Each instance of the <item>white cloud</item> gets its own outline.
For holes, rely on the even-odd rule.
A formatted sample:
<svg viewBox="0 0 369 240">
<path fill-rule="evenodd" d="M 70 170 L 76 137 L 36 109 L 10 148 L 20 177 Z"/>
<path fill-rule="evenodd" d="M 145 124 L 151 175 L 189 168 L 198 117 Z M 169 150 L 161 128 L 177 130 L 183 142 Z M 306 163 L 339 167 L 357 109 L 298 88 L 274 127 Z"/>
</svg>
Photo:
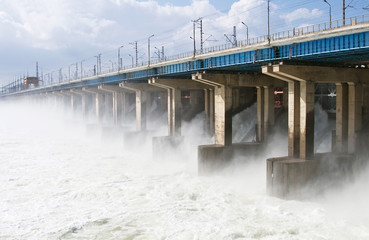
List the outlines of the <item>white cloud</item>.
<svg viewBox="0 0 369 240">
<path fill-rule="evenodd" d="M 316 8 L 310 11 L 309 9 L 305 8 L 300 8 L 288 14 L 283 15 L 279 16 L 286 21 L 288 23 L 294 22 L 294 21 L 302 19 L 313 19 L 322 16 L 323 12 L 322 10 L 316 9 Z"/>
<path fill-rule="evenodd" d="M 115 59 L 116 51 L 111 50 L 123 44 L 126 46 L 122 50 L 123 57 L 128 58 L 128 54 L 133 54 L 133 49 L 128 43 L 139 39 L 139 49 L 141 56 L 147 52 L 147 45 L 146 40 L 149 35 L 156 34 L 152 40 L 154 46 L 166 45 L 166 52 L 170 53 L 169 49 L 177 42 L 173 42 L 177 29 L 188 29 L 187 33 L 180 32 L 180 35 L 188 37 L 192 30 L 187 28 L 191 24 L 191 20 L 218 11 L 206 0 L 193 0 L 191 4 L 186 6 L 177 6 L 169 4 L 161 5 L 152 0 L 143 1 L 133 0 L 35 0 L 31 1 L 25 0 L 2 0 L 0 14 L 0 32 L 7 38 L 0 38 L 0 50 L 5 56 L 0 64 L 0 73 L 11 72 L 10 63 L 16 62 L 9 59 L 18 59 L 18 64 L 23 66 L 27 63 L 33 65 L 35 61 L 39 60 L 44 69 L 57 68 L 85 58 L 91 58 L 99 52 L 103 52 L 103 59 Z M 176 52 L 184 51 L 189 40 L 182 37 L 176 40 L 184 42 L 180 47 L 174 48 Z M 13 68 L 21 68 L 14 64 Z M 24 66 L 19 70 L 24 72 Z M 19 71 L 14 71 L 17 76 Z"/>
</svg>

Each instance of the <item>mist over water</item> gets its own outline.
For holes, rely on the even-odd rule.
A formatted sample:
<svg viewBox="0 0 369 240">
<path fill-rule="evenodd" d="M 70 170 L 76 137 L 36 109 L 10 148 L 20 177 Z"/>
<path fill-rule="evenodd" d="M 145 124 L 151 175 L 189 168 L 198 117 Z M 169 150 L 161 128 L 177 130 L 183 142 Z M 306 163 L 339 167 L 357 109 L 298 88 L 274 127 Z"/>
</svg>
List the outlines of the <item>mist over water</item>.
<svg viewBox="0 0 369 240">
<path fill-rule="evenodd" d="M 134 147 L 127 147 L 122 138 L 103 136 L 97 126 L 87 126 L 80 115 L 49 105 L 15 102 L 0 102 L 0 239 L 369 239 L 369 195 L 366 185 L 369 181 L 369 169 L 365 171 L 340 189 L 335 189 L 316 199 L 305 201 L 289 201 L 268 197 L 265 192 L 265 158 L 286 155 L 287 147 L 285 142 L 267 148 L 266 157 L 246 162 L 239 161 L 216 176 L 197 176 L 197 145 L 211 143 L 212 139 L 202 137 L 203 113 L 198 114 L 191 122 L 182 122 L 182 134 L 186 136 L 183 146 L 175 151 L 172 157 L 161 160 L 153 160 L 151 156 L 151 138 L 142 141 Z M 245 112 L 234 118 L 234 126 L 241 141 L 248 134 L 250 121 L 245 122 L 251 115 Z M 279 132 L 270 141 L 280 143 L 285 133 Z M 164 126 L 163 130 L 159 127 L 158 135 L 166 134 L 165 124 L 156 124 L 149 127 Z"/>
</svg>

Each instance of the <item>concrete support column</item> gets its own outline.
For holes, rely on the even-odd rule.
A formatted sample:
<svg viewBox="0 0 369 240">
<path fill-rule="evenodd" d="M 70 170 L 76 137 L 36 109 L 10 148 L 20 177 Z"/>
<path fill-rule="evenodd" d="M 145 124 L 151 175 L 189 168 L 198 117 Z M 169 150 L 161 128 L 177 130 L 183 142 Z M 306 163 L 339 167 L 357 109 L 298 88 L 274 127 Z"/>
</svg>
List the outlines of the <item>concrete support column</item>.
<svg viewBox="0 0 369 240">
<path fill-rule="evenodd" d="M 145 131 L 147 128 L 147 114 L 149 107 L 149 93 L 143 90 L 137 90 L 136 93 L 136 121 L 137 131 Z"/>
<path fill-rule="evenodd" d="M 99 123 L 102 123 L 105 109 L 104 104 L 104 97 L 102 93 L 96 93 L 95 99 L 96 113 L 96 117 Z"/>
<path fill-rule="evenodd" d="M 109 92 L 104 94 L 104 102 L 106 107 L 105 110 L 105 115 L 108 116 L 109 116 L 109 120 L 111 121 L 114 113 L 113 108 L 114 104 L 113 103 L 114 96 L 113 98 L 113 92 Z"/>
<path fill-rule="evenodd" d="M 214 88 L 215 110 L 215 144 L 223 145 L 228 146 L 232 145 L 232 87 L 225 85 L 221 85 Z"/>
<path fill-rule="evenodd" d="M 362 95 L 363 95 L 362 91 L 362 87 L 360 84 L 354 83 L 348 83 L 348 138 L 348 153 L 355 153 L 356 149 L 356 140 L 357 136 L 356 133 L 362 129 Z"/>
<path fill-rule="evenodd" d="M 264 88 L 264 139 L 267 140 L 269 134 L 270 128 L 270 127 L 274 125 L 275 121 L 275 115 L 274 96 L 274 87 L 272 86 L 267 86 L 265 87 Z"/>
<path fill-rule="evenodd" d="M 289 93 L 288 95 L 289 90 L 288 92 L 288 87 L 284 87 L 283 90 L 283 107 L 287 109 L 288 109 L 288 105 L 289 101 L 288 99 Z"/>
<path fill-rule="evenodd" d="M 67 106 L 69 105 L 71 107 L 72 111 L 76 111 L 77 110 L 78 102 L 78 98 L 79 96 L 77 94 L 70 91 L 68 91 L 62 90 L 61 92 L 65 97 L 65 102 Z"/>
<path fill-rule="evenodd" d="M 315 94 L 315 90 L 314 83 L 306 81 L 300 83 L 301 92 L 300 101 L 300 159 L 306 159 L 313 158 L 314 154 L 314 116 Z"/>
<path fill-rule="evenodd" d="M 71 108 L 74 112 L 75 111 L 77 106 L 76 101 L 76 96 L 74 94 L 70 94 L 70 98 Z"/>
<path fill-rule="evenodd" d="M 173 88 L 169 88 L 168 91 L 168 117 L 169 133 L 168 131 L 169 136 L 180 136 L 181 134 L 181 113 L 182 109 L 181 96 L 181 90 Z"/>
<path fill-rule="evenodd" d="M 300 86 L 299 82 L 290 81 L 288 84 L 288 157 L 299 157 L 300 149 Z"/>
<path fill-rule="evenodd" d="M 108 110 L 108 114 L 112 117 L 113 123 L 116 127 L 117 126 L 121 125 L 123 112 L 125 112 L 125 98 L 124 96 L 125 92 L 122 88 L 117 85 L 101 85 L 97 88 L 101 91 L 105 93 L 105 102 Z"/>
<path fill-rule="evenodd" d="M 130 108 L 129 93 L 128 92 L 124 92 L 126 93 L 123 93 L 123 99 L 122 116 L 124 122 L 127 118 L 128 113 Z"/>
<path fill-rule="evenodd" d="M 336 146 L 335 151 L 340 153 L 344 153 L 347 152 L 348 126 L 348 85 L 345 83 L 336 83 Z"/>
<path fill-rule="evenodd" d="M 275 123 L 275 96 L 274 92 L 275 90 L 274 86 L 267 86 L 265 87 L 264 88 L 265 106 L 265 118 L 269 125 L 274 125 Z"/>
<path fill-rule="evenodd" d="M 113 93 L 113 117 L 114 125 L 116 126 L 120 125 L 121 122 L 122 124 L 124 109 L 124 94 L 125 93 L 116 91 L 114 92 Z"/>
<path fill-rule="evenodd" d="M 257 137 L 257 142 L 262 142 L 264 139 L 264 88 L 262 87 L 257 87 Z"/>
<path fill-rule="evenodd" d="M 143 131 L 147 129 L 147 117 L 151 107 L 151 93 L 152 91 L 156 91 L 160 88 L 154 87 L 152 86 L 147 83 L 129 83 L 123 82 L 119 84 L 119 87 L 123 88 L 127 90 L 135 92 L 136 96 L 136 121 L 137 131 Z"/>
<path fill-rule="evenodd" d="M 168 112 L 168 132 L 169 136 L 181 136 L 182 106 L 182 100 L 181 98 L 182 90 L 189 90 L 200 89 L 197 83 L 188 80 L 170 79 L 158 79 L 154 78 L 149 80 L 149 84 L 157 87 L 162 88 L 167 90 L 167 96 L 168 102 L 167 106 Z"/>
<path fill-rule="evenodd" d="M 205 130 L 211 135 L 213 135 L 214 131 L 214 90 L 210 88 L 211 89 L 204 89 L 205 101 Z"/>
</svg>

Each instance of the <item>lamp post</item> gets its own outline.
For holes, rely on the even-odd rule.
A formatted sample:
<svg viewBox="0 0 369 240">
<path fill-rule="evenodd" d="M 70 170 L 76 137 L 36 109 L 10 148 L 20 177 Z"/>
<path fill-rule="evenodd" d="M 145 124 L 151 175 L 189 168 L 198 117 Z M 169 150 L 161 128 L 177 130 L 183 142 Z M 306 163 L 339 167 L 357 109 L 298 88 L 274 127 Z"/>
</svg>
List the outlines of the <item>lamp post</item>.
<svg viewBox="0 0 369 240">
<path fill-rule="evenodd" d="M 123 45 L 119 47 L 118 50 L 118 70 L 119 72 L 122 66 L 122 62 L 120 56 L 120 49 L 124 47 Z"/>
<path fill-rule="evenodd" d="M 154 37 L 154 34 L 149 37 L 148 38 L 148 66 L 150 66 L 150 38 Z"/>
<path fill-rule="evenodd" d="M 326 1 L 328 0 L 322 0 L 329 5 L 329 17 L 330 21 L 329 19 L 330 25 L 330 29 L 332 27 L 331 14 L 331 5 Z"/>
<path fill-rule="evenodd" d="M 240 22 L 246 27 L 246 44 L 248 45 L 249 40 L 248 31 L 248 27 L 244 22 Z"/>
</svg>

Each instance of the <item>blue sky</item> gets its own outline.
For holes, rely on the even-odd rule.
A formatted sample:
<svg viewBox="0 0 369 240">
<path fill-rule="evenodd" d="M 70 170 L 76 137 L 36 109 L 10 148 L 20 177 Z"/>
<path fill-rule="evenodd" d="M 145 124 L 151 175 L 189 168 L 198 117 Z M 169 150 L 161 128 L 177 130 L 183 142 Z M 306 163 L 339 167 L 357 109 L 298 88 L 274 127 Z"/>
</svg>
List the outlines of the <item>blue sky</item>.
<svg viewBox="0 0 369 240">
<path fill-rule="evenodd" d="M 67 71 L 75 69 L 75 64 L 83 61 L 84 72 L 88 73 L 92 71 L 97 54 L 102 53 L 102 67 L 105 71 L 112 67 L 117 67 L 117 48 L 122 45 L 121 54 L 123 65 L 130 65 L 134 51 L 132 42 L 138 41 L 139 61 L 147 61 L 147 38 L 153 34 L 151 41 L 151 58 L 155 59 L 155 47 L 160 48 L 164 45 L 166 56 L 191 51 L 192 47 L 192 25 L 191 21 L 203 16 L 204 38 L 209 39 L 204 43 L 205 47 L 227 43 L 224 34 L 232 34 L 233 25 L 237 27 L 237 39 L 246 39 L 246 28 L 241 24 L 242 20 L 248 25 L 250 38 L 263 35 L 267 32 L 266 21 L 267 17 L 266 0 L 132 0 L 16 0 L 0 0 L 0 51 L 2 55 L 0 62 L 0 86 L 24 75 L 35 75 L 35 62 L 39 61 L 40 71 L 44 75 L 51 72 L 56 79 L 60 69 L 63 75 L 67 75 Z M 329 6 L 322 0 L 271 0 L 271 32 L 278 32 L 306 25 L 329 22 Z M 369 14 L 368 10 L 362 9 L 369 6 L 369 0 L 346 0 L 347 8 L 346 13 L 347 17 L 365 14 Z M 328 0 L 332 7 L 332 20 L 342 19 L 342 0 Z"/>
</svg>

